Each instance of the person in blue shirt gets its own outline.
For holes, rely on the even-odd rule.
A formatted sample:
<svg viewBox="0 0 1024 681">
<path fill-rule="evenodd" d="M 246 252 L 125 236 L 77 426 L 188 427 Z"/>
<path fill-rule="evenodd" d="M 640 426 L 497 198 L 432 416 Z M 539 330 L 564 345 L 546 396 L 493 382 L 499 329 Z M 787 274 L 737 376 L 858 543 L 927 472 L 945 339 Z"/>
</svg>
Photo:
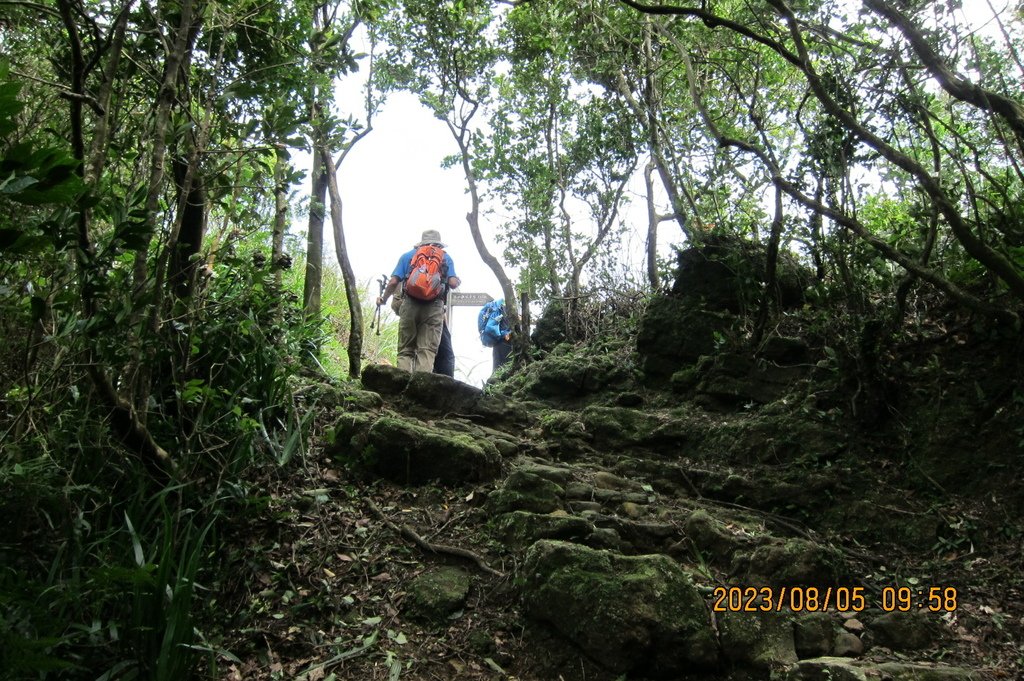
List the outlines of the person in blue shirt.
<svg viewBox="0 0 1024 681">
<path fill-rule="evenodd" d="M 478 317 L 478 323 L 481 341 L 486 346 L 492 348 L 493 369 L 496 370 L 507 362 L 512 348 L 510 341 L 511 331 L 506 320 L 506 311 L 503 299 L 498 299 L 483 306 Z"/>
<path fill-rule="evenodd" d="M 433 301 L 421 301 L 403 294 L 399 315 L 398 368 L 412 372 L 419 371 L 428 372 L 432 371 L 444 324 L 444 308 L 447 291 L 458 287 L 460 280 L 456 274 L 453 259 L 445 252 L 443 261 L 444 267 L 445 290 Z M 425 245 L 434 245 L 445 249 L 438 230 L 427 230 L 422 233 L 421 240 L 409 251 L 401 255 L 387 285 L 377 301 L 377 305 L 383 305 L 399 286 L 404 284 L 410 272 L 412 260 L 416 250 Z"/>
</svg>

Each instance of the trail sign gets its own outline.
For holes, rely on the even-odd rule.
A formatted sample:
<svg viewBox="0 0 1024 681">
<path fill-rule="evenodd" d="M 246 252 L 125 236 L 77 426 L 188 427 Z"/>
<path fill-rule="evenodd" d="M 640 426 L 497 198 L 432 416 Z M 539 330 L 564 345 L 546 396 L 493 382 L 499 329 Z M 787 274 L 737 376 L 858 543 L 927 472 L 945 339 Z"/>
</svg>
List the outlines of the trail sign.
<svg viewBox="0 0 1024 681">
<path fill-rule="evenodd" d="M 488 293 L 468 292 L 451 292 L 449 295 L 449 305 L 454 306 L 481 306 L 494 300 Z"/>
</svg>

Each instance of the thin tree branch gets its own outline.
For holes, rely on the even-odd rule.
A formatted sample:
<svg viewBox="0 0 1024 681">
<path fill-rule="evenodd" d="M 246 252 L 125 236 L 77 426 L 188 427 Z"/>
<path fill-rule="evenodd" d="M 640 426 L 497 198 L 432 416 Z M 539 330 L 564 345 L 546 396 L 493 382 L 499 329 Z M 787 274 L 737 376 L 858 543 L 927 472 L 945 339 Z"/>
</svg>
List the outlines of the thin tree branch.
<svg viewBox="0 0 1024 681">
<path fill-rule="evenodd" d="M 1018 101 L 982 87 L 966 79 L 953 71 L 930 45 L 920 30 L 903 14 L 883 0 L 864 0 L 865 6 L 887 19 L 902 32 L 923 64 L 945 90 L 955 98 L 1001 116 L 1017 135 L 1019 144 L 1024 138 L 1024 107 Z"/>
</svg>

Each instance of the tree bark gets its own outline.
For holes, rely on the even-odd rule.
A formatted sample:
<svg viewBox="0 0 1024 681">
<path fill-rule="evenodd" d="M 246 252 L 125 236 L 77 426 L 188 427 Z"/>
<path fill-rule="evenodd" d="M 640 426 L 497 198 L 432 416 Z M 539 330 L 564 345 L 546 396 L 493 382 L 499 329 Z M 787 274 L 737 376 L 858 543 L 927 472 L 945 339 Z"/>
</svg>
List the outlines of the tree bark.
<svg viewBox="0 0 1024 681">
<path fill-rule="evenodd" d="M 362 308 L 354 272 L 348 255 L 343 226 L 342 202 L 337 182 L 336 169 L 331 154 L 323 142 L 318 148 L 321 156 L 326 174 L 328 192 L 330 197 L 330 210 L 337 258 L 342 271 L 348 305 L 350 312 L 350 333 L 347 349 L 349 361 L 349 373 L 351 378 L 359 378 L 361 371 L 361 360 L 363 329 Z"/>
<path fill-rule="evenodd" d="M 103 78 L 97 98 L 97 103 L 103 112 L 96 121 L 87 165 L 85 171 L 85 180 L 87 184 L 93 184 L 98 180 L 105 165 L 111 118 L 110 105 L 113 86 L 120 65 L 129 15 L 135 0 L 128 0 L 117 17 L 111 32 L 109 47 L 109 59 L 103 74 Z"/>
<path fill-rule="evenodd" d="M 646 243 L 646 264 L 648 280 L 652 291 L 657 291 L 660 286 L 660 277 L 657 265 L 657 237 L 659 220 L 655 206 L 653 192 L 654 188 L 652 174 L 654 167 L 654 162 L 652 158 L 647 164 L 644 170 L 648 224 Z"/>
<path fill-rule="evenodd" d="M 157 96 L 152 142 L 152 152 L 145 208 L 147 233 L 151 235 L 146 241 L 146 245 L 136 253 L 133 275 L 137 301 L 146 287 L 148 268 L 149 243 L 156 232 L 159 201 L 163 188 L 167 142 L 166 138 L 171 112 L 176 96 L 178 76 L 187 52 L 191 49 L 191 41 L 194 37 L 192 19 L 194 0 L 181 0 L 179 24 L 169 50 L 166 54 L 163 77 Z"/>
<path fill-rule="evenodd" d="M 101 404 L 107 409 L 111 429 L 116 437 L 125 447 L 139 455 L 147 466 L 151 466 L 163 475 L 173 472 L 174 464 L 167 452 L 156 443 L 130 403 L 119 396 L 105 367 L 101 365 L 95 355 L 93 344 L 97 341 L 95 325 L 86 324 L 87 346 L 85 367 L 94 385 Z M 77 259 L 84 320 L 90 320 L 99 309 L 94 294 L 95 250 L 90 237 L 87 210 L 78 208 L 78 250 Z M 59 0 L 60 15 L 68 32 L 72 56 L 72 92 L 84 95 L 84 60 L 82 56 L 81 45 L 69 0 Z M 71 98 L 70 103 L 73 154 L 80 164 L 76 170 L 80 177 L 85 175 L 85 147 L 83 135 L 82 102 L 81 98 Z"/>
<path fill-rule="evenodd" d="M 284 260 L 284 239 L 287 226 L 287 214 L 288 208 L 287 199 L 288 185 L 287 178 L 289 166 L 286 151 L 282 143 L 278 143 L 275 153 L 274 180 L 275 214 L 272 233 L 272 242 L 271 265 L 276 283 L 279 289 L 283 280 L 282 264 Z"/>
<path fill-rule="evenodd" d="M 460 129 L 450 121 L 446 122 L 459 148 L 461 160 L 471 199 L 470 210 L 465 216 L 475 245 L 479 255 L 495 275 L 502 290 L 506 306 L 506 315 L 513 328 L 521 322 L 517 299 L 513 285 L 499 260 L 491 254 L 483 239 L 479 223 L 480 201 L 476 178 L 471 162 L 471 155 L 466 136 L 469 130 L 464 124 Z"/>
<path fill-rule="evenodd" d="M 310 207 L 307 234 L 306 264 L 303 295 L 303 305 L 307 318 L 318 318 L 321 312 L 323 257 L 323 232 L 327 193 L 327 165 L 330 161 L 325 162 L 318 149 L 314 149 L 311 176 Z"/>
</svg>

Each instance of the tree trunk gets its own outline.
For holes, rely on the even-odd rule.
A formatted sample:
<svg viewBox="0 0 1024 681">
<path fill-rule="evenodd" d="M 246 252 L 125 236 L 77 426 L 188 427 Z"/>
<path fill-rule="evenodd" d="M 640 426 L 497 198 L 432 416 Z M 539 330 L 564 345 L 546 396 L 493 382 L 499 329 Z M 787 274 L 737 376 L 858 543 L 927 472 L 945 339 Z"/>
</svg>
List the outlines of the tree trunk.
<svg viewBox="0 0 1024 681">
<path fill-rule="evenodd" d="M 658 114 L 658 92 L 655 77 L 656 70 L 659 66 L 654 63 L 652 40 L 652 29 L 650 17 L 645 17 L 644 34 L 645 79 L 644 87 L 646 120 L 650 151 L 660 178 L 670 201 L 672 212 L 683 233 L 689 242 L 693 240 L 693 236 L 686 222 L 682 199 L 675 178 L 669 168 L 664 151 Z"/>
<path fill-rule="evenodd" d="M 167 451 L 157 444 L 130 403 L 119 396 L 106 369 L 95 356 L 93 344 L 97 342 L 98 326 L 86 323 L 85 333 L 90 342 L 85 353 L 85 368 L 93 382 L 98 398 L 108 411 L 110 428 L 125 447 L 139 455 L 145 464 L 163 476 L 173 473 L 175 467 Z M 98 306 L 90 279 L 94 274 L 95 249 L 89 232 L 88 211 L 79 206 L 78 217 L 78 239 L 79 255 L 76 259 L 80 284 L 83 319 L 88 320 L 96 314 Z M 67 0 L 58 3 L 60 15 L 67 30 L 71 48 L 71 92 L 77 95 L 85 95 L 84 80 L 85 66 L 77 27 L 74 21 L 71 3 Z M 83 134 L 82 99 L 78 97 L 70 99 L 70 117 L 73 153 L 79 164 L 75 171 L 81 177 L 85 176 L 85 147 Z"/>
<path fill-rule="evenodd" d="M 193 0 L 181 0 L 180 18 L 173 42 L 165 57 L 164 73 L 157 96 L 152 143 L 152 153 L 145 209 L 147 233 L 153 236 L 157 231 L 157 215 L 165 171 L 166 140 L 171 111 L 175 100 L 179 73 L 187 52 L 191 49 L 192 25 Z M 136 298 L 140 297 L 146 286 L 150 237 L 136 255 L 133 274 Z"/>
<path fill-rule="evenodd" d="M 314 149 L 311 176 L 311 188 L 306 257 L 306 264 L 303 297 L 303 305 L 307 318 L 313 319 L 319 317 L 321 310 L 322 275 L 323 255 L 323 231 L 327 192 L 327 176 L 326 165 L 318 149 Z"/>
<path fill-rule="evenodd" d="M 763 338 L 771 310 L 778 307 L 779 297 L 777 278 L 777 268 L 780 243 L 784 217 L 783 206 L 783 190 L 779 187 L 775 188 L 775 212 L 766 253 L 764 289 L 752 341 L 752 346 L 756 347 L 760 344 Z"/>
<path fill-rule="evenodd" d="M 465 138 L 468 130 L 464 127 L 460 130 L 449 122 L 449 128 L 459 148 L 463 168 L 471 198 L 471 206 L 466 218 L 478 253 L 497 278 L 501 287 L 506 307 L 506 315 L 512 328 L 521 322 L 514 288 L 501 263 L 489 250 L 484 242 L 479 223 L 480 199 L 475 174 L 471 165 L 470 151 Z"/>
<path fill-rule="evenodd" d="M 657 238 L 659 219 L 655 206 L 653 192 L 654 188 L 652 174 L 654 167 L 654 162 L 652 158 L 646 165 L 644 172 L 648 221 L 648 226 L 646 244 L 646 263 L 648 279 L 652 291 L 657 291 L 660 286 L 660 277 L 657 265 Z"/>
<path fill-rule="evenodd" d="M 327 186 L 330 198 L 330 211 L 337 257 L 342 272 L 350 315 L 350 332 L 347 350 L 349 358 L 349 372 L 351 379 L 360 377 L 363 328 L 362 310 L 354 272 L 349 259 L 344 235 L 341 198 L 337 183 L 336 170 L 332 156 L 324 143 L 318 148 L 326 172 Z"/>
<path fill-rule="evenodd" d="M 96 121 L 85 174 L 86 184 L 94 184 L 101 175 L 107 156 L 107 146 L 110 130 L 110 107 L 114 81 L 117 75 L 122 55 L 130 9 L 135 0 L 129 0 L 118 15 L 111 32 L 108 63 L 103 72 L 103 80 L 96 98 L 103 113 Z"/>
<path fill-rule="evenodd" d="M 167 245 L 171 251 L 168 284 L 173 294 L 180 299 L 191 295 L 195 278 L 196 262 L 194 256 L 200 252 L 207 225 L 207 213 L 206 197 L 202 178 L 198 172 L 199 155 L 198 150 L 193 150 L 188 159 L 177 158 L 171 163 L 179 197 L 177 203 L 180 214 L 177 219 L 179 226 L 176 239 Z"/>
<path fill-rule="evenodd" d="M 289 166 L 286 153 L 283 144 L 278 143 L 276 150 L 276 156 L 274 172 L 275 217 L 273 222 L 271 265 L 276 283 L 279 289 L 283 280 L 282 265 L 285 261 L 284 252 L 284 240 L 287 224 L 287 214 L 288 208 L 287 199 L 288 185 L 287 178 Z"/>
</svg>

